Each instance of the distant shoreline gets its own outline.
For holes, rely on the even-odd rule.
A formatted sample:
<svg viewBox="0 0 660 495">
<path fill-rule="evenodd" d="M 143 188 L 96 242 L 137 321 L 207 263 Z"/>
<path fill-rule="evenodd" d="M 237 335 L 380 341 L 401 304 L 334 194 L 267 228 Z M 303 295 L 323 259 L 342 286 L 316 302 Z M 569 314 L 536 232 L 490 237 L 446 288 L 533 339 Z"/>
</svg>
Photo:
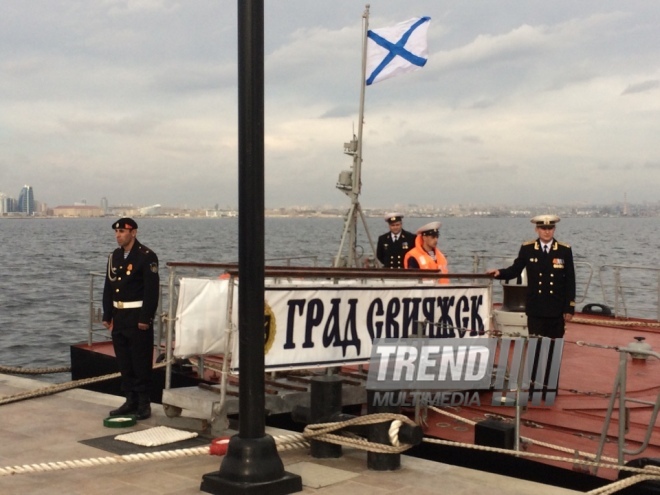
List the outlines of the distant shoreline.
<svg viewBox="0 0 660 495">
<path fill-rule="evenodd" d="M 529 218 L 532 214 L 490 214 L 486 215 L 478 214 L 463 214 L 423 213 L 408 212 L 405 216 L 409 218 L 460 218 L 465 219 L 472 218 L 476 219 L 495 218 Z M 44 215 L 29 216 L 19 215 L 0 215 L 0 220 L 37 220 L 41 219 L 52 220 L 64 219 L 65 220 L 76 219 L 87 220 L 92 219 L 115 218 L 125 215 L 118 214 L 116 215 L 92 216 L 66 216 Z M 567 214 L 561 212 L 557 213 L 563 218 L 655 218 L 660 217 L 660 212 L 631 215 L 592 213 L 588 214 Z M 181 219 L 207 219 L 211 220 L 224 219 L 237 219 L 239 215 L 220 215 L 216 216 L 198 215 L 187 215 L 126 215 L 138 218 Z M 265 212 L 265 218 L 344 218 L 344 213 L 296 213 L 286 214 Z M 382 214 L 365 214 L 365 218 L 382 218 Z"/>
</svg>

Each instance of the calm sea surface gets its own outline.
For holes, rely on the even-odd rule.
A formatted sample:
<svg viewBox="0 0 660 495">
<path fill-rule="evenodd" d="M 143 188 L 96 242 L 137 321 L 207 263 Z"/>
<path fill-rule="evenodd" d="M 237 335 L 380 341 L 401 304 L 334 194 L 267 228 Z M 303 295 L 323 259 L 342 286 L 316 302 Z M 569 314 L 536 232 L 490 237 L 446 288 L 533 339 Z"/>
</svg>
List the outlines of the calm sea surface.
<svg viewBox="0 0 660 495">
<path fill-rule="evenodd" d="M 104 271 L 108 253 L 117 246 L 111 226 L 113 219 L 1 219 L 0 224 L 0 325 L 0 366 L 42 367 L 69 366 L 69 344 L 85 340 L 88 326 L 89 271 Z M 603 265 L 618 264 L 652 267 L 638 272 L 657 281 L 656 267 L 660 266 L 660 218 L 612 218 L 580 219 L 566 218 L 558 225 L 557 238 L 572 245 L 576 261 L 590 263 L 596 270 Z M 167 280 L 168 271 L 164 264 L 169 261 L 228 262 L 237 260 L 237 219 L 187 219 L 139 218 L 139 240 L 158 253 L 161 266 L 161 280 Z M 472 255 L 489 257 L 480 269 L 508 266 L 500 257 L 514 258 L 521 242 L 534 237 L 533 227 L 527 219 L 501 218 L 444 218 L 439 246 L 448 258 L 451 272 L 472 273 Z M 338 248 L 343 228 L 343 218 L 267 218 L 265 246 L 267 258 L 319 255 L 319 266 L 330 266 Z M 595 273 L 585 297 L 583 288 L 590 277 L 586 265 L 578 267 L 578 296 L 585 299 L 577 307 L 589 302 L 602 303 L 604 298 Z M 367 222 L 373 239 L 388 229 L 381 218 L 368 218 Z M 641 294 L 631 289 L 630 297 L 639 299 L 639 304 L 657 304 L 657 293 Z M 416 228 L 435 219 L 405 218 L 404 227 L 414 232 Z M 362 234 L 360 245 L 368 252 L 370 246 Z M 65 382 L 67 375 L 50 375 L 58 378 L 48 380 Z"/>
</svg>

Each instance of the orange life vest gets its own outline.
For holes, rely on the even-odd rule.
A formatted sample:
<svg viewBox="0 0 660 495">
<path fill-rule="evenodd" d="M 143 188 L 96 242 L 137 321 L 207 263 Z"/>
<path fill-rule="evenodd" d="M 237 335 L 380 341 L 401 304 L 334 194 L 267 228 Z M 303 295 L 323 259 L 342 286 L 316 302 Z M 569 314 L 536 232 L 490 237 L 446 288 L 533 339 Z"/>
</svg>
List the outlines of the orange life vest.
<svg viewBox="0 0 660 495">
<path fill-rule="evenodd" d="M 404 268 L 409 268 L 409 259 L 414 257 L 421 269 L 439 270 L 443 273 L 448 273 L 448 267 L 447 260 L 443 253 L 436 248 L 435 249 L 435 260 L 425 251 L 422 245 L 421 235 L 417 235 L 415 242 L 415 247 L 406 253 L 404 260 Z M 443 278 L 438 280 L 439 283 L 445 284 L 449 284 L 449 279 Z"/>
</svg>

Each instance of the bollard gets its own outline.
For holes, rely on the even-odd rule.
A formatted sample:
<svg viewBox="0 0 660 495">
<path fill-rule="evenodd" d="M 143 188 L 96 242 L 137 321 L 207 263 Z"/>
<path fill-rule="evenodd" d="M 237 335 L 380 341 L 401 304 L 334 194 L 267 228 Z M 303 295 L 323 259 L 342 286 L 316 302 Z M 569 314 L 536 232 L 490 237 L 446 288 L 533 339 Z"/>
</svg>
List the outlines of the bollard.
<svg viewBox="0 0 660 495">
<path fill-rule="evenodd" d="M 332 421 L 331 418 L 341 413 L 342 401 L 342 379 L 336 375 L 324 375 L 312 378 L 311 383 L 309 419 L 310 424 L 322 423 Z M 313 458 L 337 458 L 342 456 L 342 446 L 312 439 L 310 443 L 310 451 Z"/>
<path fill-rule="evenodd" d="M 369 470 L 382 471 L 395 470 L 399 469 L 401 465 L 400 454 L 385 454 L 368 451 L 367 456 L 367 466 Z M 372 425 L 370 425 L 368 436 L 368 440 L 375 443 L 379 443 L 387 445 L 391 445 L 389 437 L 389 431 L 390 423 L 386 422 Z M 376 390 L 367 390 L 367 410 L 368 414 L 383 413 L 389 413 L 400 414 L 400 406 L 395 406 L 375 405 L 374 401 L 374 397 Z"/>
<path fill-rule="evenodd" d="M 297 405 L 292 412 L 293 421 L 309 424 L 340 423 L 354 419 L 357 416 L 341 413 L 341 388 L 342 380 L 335 375 L 326 375 L 312 378 L 310 395 L 311 407 Z M 389 435 L 389 430 L 392 423 L 388 421 L 382 423 L 345 426 L 345 430 L 367 439 L 372 442 L 387 445 L 392 445 Z M 400 454 L 388 454 L 367 452 L 368 469 L 380 471 L 400 469 Z M 334 458 L 341 457 L 342 453 L 341 445 L 326 442 L 313 439 L 310 442 L 312 458 Z M 423 432 L 421 426 L 404 422 L 400 427 L 398 434 L 398 439 L 401 444 L 418 445 L 423 441 Z M 368 403 L 367 414 L 380 413 L 389 413 L 400 414 L 400 406 L 374 406 L 374 391 L 367 389 Z"/>
</svg>

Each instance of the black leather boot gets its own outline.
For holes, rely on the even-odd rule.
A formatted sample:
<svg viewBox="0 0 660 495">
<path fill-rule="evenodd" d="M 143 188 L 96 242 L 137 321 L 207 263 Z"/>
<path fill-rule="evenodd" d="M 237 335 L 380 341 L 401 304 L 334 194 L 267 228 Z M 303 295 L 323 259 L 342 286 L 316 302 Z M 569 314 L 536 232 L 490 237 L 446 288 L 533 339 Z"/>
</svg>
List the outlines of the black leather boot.
<svg viewBox="0 0 660 495">
<path fill-rule="evenodd" d="M 138 401 L 136 415 L 136 419 L 141 420 L 147 419 L 151 416 L 150 399 L 150 395 L 147 393 L 140 393 L 138 397 Z"/>
<path fill-rule="evenodd" d="M 128 393 L 127 396 L 126 401 L 118 408 L 110 411 L 109 414 L 112 417 L 126 415 L 131 415 L 136 413 L 138 409 L 138 397 L 133 393 Z"/>
</svg>

